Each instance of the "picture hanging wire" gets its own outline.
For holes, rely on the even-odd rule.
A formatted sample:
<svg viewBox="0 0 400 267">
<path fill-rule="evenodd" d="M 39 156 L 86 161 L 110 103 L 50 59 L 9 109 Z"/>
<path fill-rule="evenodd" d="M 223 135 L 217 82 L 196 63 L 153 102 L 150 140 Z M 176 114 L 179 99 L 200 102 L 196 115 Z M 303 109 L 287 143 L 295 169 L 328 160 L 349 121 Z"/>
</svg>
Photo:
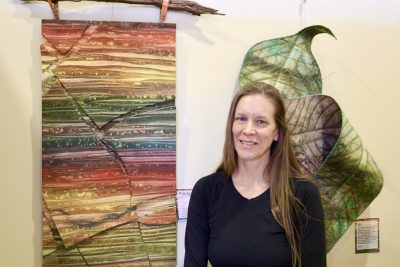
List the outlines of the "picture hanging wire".
<svg viewBox="0 0 400 267">
<path fill-rule="evenodd" d="M 299 0 L 300 4 L 299 2 L 299 9 L 300 25 L 301 27 L 305 27 L 306 25 L 306 14 L 305 10 L 306 6 L 306 0 Z"/>
</svg>

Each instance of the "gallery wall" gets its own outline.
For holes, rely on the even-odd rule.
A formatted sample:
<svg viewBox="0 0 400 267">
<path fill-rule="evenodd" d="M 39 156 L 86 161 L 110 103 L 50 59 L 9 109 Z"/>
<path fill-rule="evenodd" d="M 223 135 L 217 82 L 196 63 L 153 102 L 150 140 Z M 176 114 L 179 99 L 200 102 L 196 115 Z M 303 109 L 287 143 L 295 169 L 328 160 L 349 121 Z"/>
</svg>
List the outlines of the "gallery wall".
<svg viewBox="0 0 400 267">
<path fill-rule="evenodd" d="M 232 95 L 238 87 L 237 80 L 241 64 L 246 51 L 255 43 L 264 40 L 293 34 L 304 27 L 317 24 L 323 25 L 331 29 L 338 39 L 322 34 L 315 37 L 312 48 L 321 69 L 323 81 L 323 93 L 331 96 L 336 100 L 380 168 L 384 177 L 384 186 L 380 194 L 359 218 L 380 218 L 380 253 L 354 254 L 354 226 L 350 227 L 328 255 L 328 267 L 353 267 L 398 266 L 397 256 L 400 251 L 399 211 L 400 201 L 400 180 L 398 174 L 400 143 L 400 107 L 397 103 L 400 98 L 400 84 L 398 71 L 400 67 L 400 52 L 398 48 L 400 41 L 400 2 L 393 0 L 376 1 L 368 0 L 341 1 L 313 0 L 306 1 L 296 0 L 218 0 L 199 0 L 200 3 L 220 10 L 225 16 L 204 15 L 200 17 L 169 11 L 165 22 L 177 23 L 177 189 L 191 188 L 199 178 L 213 171 L 220 160 L 227 112 Z M 39 48 L 41 37 L 41 19 L 52 19 L 51 11 L 45 3 L 26 4 L 16 0 L 3 0 L 0 4 L 0 123 L 1 127 L 0 144 L 2 151 L 0 158 L 0 208 L 2 216 L 0 224 L 0 266 L 41 266 L 41 68 Z M 159 9 L 151 7 L 136 7 L 120 4 L 85 3 L 61 3 L 61 19 L 159 22 Z M 183 265 L 185 221 L 178 221 L 178 267 Z"/>
</svg>

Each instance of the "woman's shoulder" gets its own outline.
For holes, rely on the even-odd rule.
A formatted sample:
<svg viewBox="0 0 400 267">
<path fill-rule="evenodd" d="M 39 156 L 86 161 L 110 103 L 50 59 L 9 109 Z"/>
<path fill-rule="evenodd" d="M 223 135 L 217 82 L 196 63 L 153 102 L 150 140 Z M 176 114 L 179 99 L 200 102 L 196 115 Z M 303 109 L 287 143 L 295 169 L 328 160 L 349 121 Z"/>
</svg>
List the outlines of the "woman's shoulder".
<svg viewBox="0 0 400 267">
<path fill-rule="evenodd" d="M 228 181 L 229 177 L 226 176 L 224 172 L 220 171 L 217 171 L 213 173 L 203 177 L 198 180 L 195 184 L 193 188 L 192 193 L 199 194 L 204 195 L 202 196 L 208 197 L 213 194 L 218 192 Z"/>
<path fill-rule="evenodd" d="M 220 185 L 224 184 L 228 181 L 229 177 L 226 176 L 224 172 L 220 171 L 216 171 L 216 172 L 210 174 L 199 179 L 195 184 L 194 188 L 198 187 L 206 189 L 210 189 Z"/>
<path fill-rule="evenodd" d="M 294 193 L 296 197 L 304 200 L 316 198 L 320 198 L 320 193 L 319 189 L 317 185 L 314 181 L 309 178 L 295 178 L 291 181 L 293 181 Z"/>
<path fill-rule="evenodd" d="M 313 218 L 323 222 L 324 216 L 323 209 L 320 192 L 317 183 L 309 178 L 305 179 L 300 178 L 298 179 L 293 179 L 294 191 L 295 196 L 302 204 L 306 211 L 308 218 Z"/>
</svg>

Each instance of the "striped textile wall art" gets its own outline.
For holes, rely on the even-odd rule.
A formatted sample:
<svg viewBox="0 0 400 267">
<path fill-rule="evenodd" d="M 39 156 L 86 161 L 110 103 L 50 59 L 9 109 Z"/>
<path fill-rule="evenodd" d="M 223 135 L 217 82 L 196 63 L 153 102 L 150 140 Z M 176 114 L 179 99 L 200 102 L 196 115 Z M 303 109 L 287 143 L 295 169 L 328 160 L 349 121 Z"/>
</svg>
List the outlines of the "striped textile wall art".
<svg viewBox="0 0 400 267">
<path fill-rule="evenodd" d="M 175 53 L 175 24 L 87 21 L 43 20 L 41 52 L 42 58 L 42 158 L 43 266 L 176 266 L 176 207 L 175 203 L 176 181 L 176 122 L 175 99 L 176 76 Z"/>
</svg>

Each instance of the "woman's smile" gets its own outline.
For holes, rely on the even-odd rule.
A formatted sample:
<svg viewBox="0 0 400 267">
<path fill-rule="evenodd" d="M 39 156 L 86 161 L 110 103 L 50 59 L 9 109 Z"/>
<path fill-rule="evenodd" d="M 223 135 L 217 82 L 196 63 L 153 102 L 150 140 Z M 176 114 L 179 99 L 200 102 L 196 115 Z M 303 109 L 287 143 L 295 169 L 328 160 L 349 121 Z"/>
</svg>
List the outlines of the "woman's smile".
<svg viewBox="0 0 400 267">
<path fill-rule="evenodd" d="M 253 141 L 241 140 L 240 141 L 243 145 L 252 146 L 259 144 L 258 143 Z"/>
</svg>

